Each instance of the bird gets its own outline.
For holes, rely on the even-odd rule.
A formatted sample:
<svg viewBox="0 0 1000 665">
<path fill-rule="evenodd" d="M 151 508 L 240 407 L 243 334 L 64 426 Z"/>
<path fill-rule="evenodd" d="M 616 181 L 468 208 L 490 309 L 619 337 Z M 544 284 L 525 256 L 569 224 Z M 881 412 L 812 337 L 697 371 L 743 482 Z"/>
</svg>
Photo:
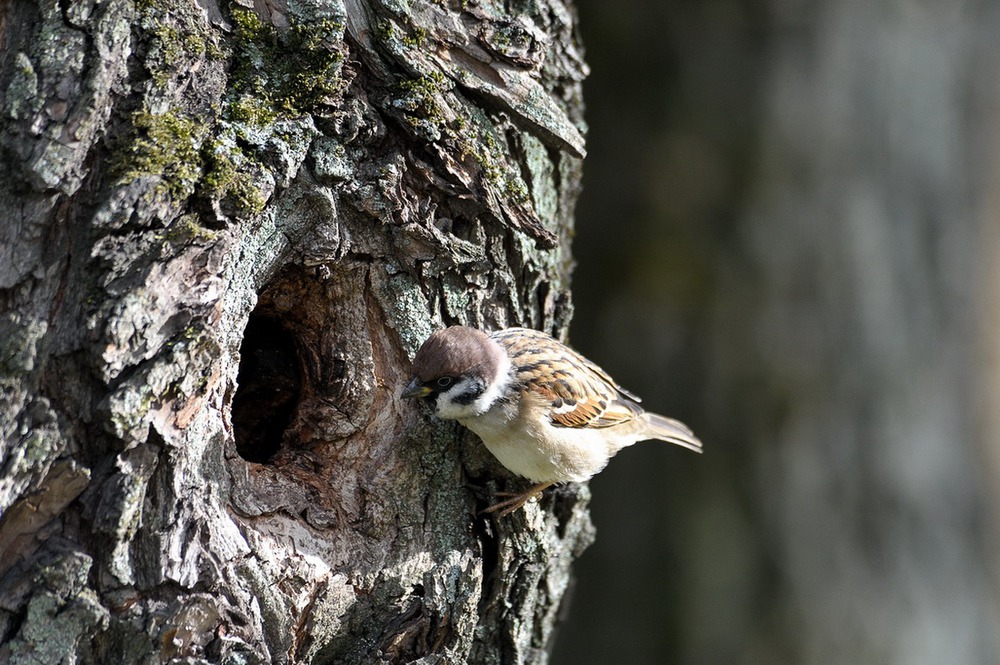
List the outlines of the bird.
<svg viewBox="0 0 1000 665">
<path fill-rule="evenodd" d="M 513 512 L 554 484 L 585 481 L 601 471 L 618 451 L 639 441 L 654 439 L 669 442 L 700 453 L 703 445 L 687 426 L 676 420 L 643 410 L 639 398 L 618 385 L 604 370 L 552 336 L 533 329 L 515 327 L 488 333 L 475 328 L 457 325 L 434 331 L 423 343 L 412 361 L 412 377 L 400 396 L 407 399 L 424 398 L 438 418 L 457 421 L 478 436 L 495 458 L 508 470 L 536 484 L 523 493 L 503 493 L 510 498 L 487 508 L 484 513 L 497 512 L 499 517 Z"/>
</svg>

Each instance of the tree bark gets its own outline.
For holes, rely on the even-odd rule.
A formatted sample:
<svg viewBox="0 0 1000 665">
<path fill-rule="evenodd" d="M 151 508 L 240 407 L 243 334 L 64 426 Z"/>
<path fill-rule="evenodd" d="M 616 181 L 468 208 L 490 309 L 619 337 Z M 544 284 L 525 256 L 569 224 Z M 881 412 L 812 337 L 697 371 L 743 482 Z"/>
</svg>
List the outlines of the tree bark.
<svg viewBox="0 0 1000 665">
<path fill-rule="evenodd" d="M 571 5 L 551 0 L 501 8 L 490 3 L 371 0 L 230 3 L 105 0 L 101 2 L 12 2 L 0 9 L 3 144 L 0 243 L 0 659 L 16 663 L 100 662 L 491 663 L 545 662 L 574 559 L 592 539 L 585 486 L 567 488 L 503 520 L 476 516 L 500 485 L 521 486 L 458 426 L 436 422 L 397 398 L 414 351 L 432 329 L 455 322 L 490 328 L 519 324 L 563 334 L 569 318 L 569 241 L 583 155 L 581 81 L 585 72 Z"/>
</svg>

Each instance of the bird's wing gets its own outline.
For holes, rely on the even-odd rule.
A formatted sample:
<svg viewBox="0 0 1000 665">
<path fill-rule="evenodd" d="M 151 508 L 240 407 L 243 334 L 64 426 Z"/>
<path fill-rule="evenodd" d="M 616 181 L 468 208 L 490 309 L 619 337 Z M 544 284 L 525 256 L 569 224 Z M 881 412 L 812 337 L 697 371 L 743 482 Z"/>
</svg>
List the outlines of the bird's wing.
<svg viewBox="0 0 1000 665">
<path fill-rule="evenodd" d="M 598 366 L 546 334 L 529 329 L 515 328 L 492 333 L 493 339 L 504 346 L 517 370 L 515 379 L 525 391 L 541 396 L 550 405 L 549 412 L 553 425 L 572 428 L 604 428 L 623 424 L 633 420 L 643 412 L 637 399 L 622 389 Z"/>
</svg>

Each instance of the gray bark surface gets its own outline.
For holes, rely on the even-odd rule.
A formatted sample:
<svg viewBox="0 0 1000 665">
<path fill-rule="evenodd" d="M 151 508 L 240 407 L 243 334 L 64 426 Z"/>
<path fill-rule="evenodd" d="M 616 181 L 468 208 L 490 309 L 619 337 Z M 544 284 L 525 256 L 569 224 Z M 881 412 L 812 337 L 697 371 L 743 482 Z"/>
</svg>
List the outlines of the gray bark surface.
<svg viewBox="0 0 1000 665">
<path fill-rule="evenodd" d="M 469 434 L 397 400 L 412 355 L 426 334 L 445 324 L 528 325 L 561 335 L 569 320 L 569 239 L 583 153 L 580 83 L 585 72 L 570 5 L 556 0 L 509 6 L 492 3 L 371 0 L 230 3 L 107 0 L 103 2 L 13 2 L 0 7 L 0 97 L 3 149 L 0 171 L 0 576 L 0 661 L 19 663 L 102 662 L 338 663 L 545 663 L 573 560 L 592 540 L 585 487 L 568 488 L 502 521 L 475 516 L 499 487 L 521 488 Z"/>
</svg>

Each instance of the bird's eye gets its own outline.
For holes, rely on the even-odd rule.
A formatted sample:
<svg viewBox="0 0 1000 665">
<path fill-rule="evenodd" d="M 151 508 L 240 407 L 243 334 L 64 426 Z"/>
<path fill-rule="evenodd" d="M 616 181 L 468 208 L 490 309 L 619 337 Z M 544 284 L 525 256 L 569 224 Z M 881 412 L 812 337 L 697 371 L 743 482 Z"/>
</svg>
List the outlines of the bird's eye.
<svg viewBox="0 0 1000 665">
<path fill-rule="evenodd" d="M 444 376 L 436 380 L 437 387 L 441 389 L 445 389 L 449 387 L 453 382 L 453 378 L 448 376 Z"/>
</svg>

